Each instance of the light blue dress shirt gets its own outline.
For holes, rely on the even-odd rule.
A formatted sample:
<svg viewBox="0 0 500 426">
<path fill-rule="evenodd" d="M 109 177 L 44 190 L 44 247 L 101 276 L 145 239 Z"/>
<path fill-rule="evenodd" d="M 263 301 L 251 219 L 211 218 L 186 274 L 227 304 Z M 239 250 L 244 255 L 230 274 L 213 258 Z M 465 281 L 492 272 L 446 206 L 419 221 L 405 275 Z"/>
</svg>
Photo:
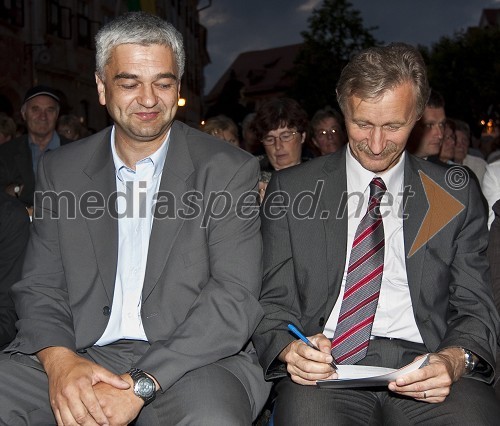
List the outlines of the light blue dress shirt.
<svg viewBox="0 0 500 426">
<path fill-rule="evenodd" d="M 32 141 L 31 137 L 28 135 L 29 146 L 31 150 L 32 158 L 32 164 L 34 173 L 36 178 L 37 173 L 37 169 L 40 158 L 44 152 L 49 150 L 53 150 L 60 147 L 60 139 L 58 134 L 54 131 L 51 139 L 45 149 L 44 151 L 40 150 L 40 146 Z"/>
<path fill-rule="evenodd" d="M 103 334 L 96 344 L 100 346 L 109 344 L 121 339 L 140 340 L 148 341 L 143 328 L 141 314 L 142 292 L 148 254 L 149 241 L 153 220 L 154 204 L 160 183 L 163 169 L 168 149 L 169 132 L 160 148 L 153 154 L 137 162 L 134 170 L 125 165 L 116 152 L 115 143 L 115 128 L 113 127 L 111 135 L 111 146 L 116 175 L 118 223 L 119 239 L 117 268 L 114 292 L 109 322 Z"/>
</svg>

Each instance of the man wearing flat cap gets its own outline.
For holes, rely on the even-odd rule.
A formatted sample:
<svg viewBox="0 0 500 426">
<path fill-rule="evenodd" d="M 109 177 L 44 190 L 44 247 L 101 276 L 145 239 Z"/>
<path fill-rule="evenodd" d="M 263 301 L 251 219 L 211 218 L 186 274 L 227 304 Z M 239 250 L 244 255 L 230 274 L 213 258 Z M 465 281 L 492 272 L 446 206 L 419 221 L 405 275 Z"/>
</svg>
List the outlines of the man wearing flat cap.
<svg viewBox="0 0 500 426">
<path fill-rule="evenodd" d="M 1 145 L 0 156 L 4 161 L 0 164 L 0 189 L 18 198 L 29 207 L 33 204 L 33 195 L 35 183 L 35 178 L 38 162 L 44 152 L 55 149 L 71 141 L 58 135 L 55 129 L 60 107 L 60 98 L 55 90 L 47 86 L 40 85 L 31 88 L 26 92 L 21 109 L 22 116 L 26 123 L 28 133 Z"/>
</svg>

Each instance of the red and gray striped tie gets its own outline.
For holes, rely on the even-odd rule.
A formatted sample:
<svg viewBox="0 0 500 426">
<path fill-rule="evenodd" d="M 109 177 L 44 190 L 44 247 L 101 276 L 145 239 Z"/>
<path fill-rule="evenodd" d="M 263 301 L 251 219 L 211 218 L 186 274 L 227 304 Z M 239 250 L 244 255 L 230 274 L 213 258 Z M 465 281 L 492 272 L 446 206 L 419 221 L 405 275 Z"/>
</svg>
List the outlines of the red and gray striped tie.
<svg viewBox="0 0 500 426">
<path fill-rule="evenodd" d="M 332 355 L 339 364 L 354 364 L 366 356 L 370 336 L 379 296 L 384 264 L 384 228 L 379 206 L 382 198 L 387 189 L 381 178 L 374 178 L 370 184 L 370 198 L 367 212 L 361 221 L 356 231 L 352 247 L 346 279 L 345 289 L 338 321 L 334 337 L 332 341 Z"/>
</svg>

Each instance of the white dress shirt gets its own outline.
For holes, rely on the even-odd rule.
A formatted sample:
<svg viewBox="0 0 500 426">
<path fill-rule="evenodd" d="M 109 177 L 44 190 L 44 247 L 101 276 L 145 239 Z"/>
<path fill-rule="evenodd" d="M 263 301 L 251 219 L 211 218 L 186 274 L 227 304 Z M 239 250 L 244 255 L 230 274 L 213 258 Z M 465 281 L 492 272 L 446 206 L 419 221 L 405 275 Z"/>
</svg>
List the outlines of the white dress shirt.
<svg viewBox="0 0 500 426">
<path fill-rule="evenodd" d="M 490 228 L 495 216 L 492 207 L 495 202 L 500 199 L 500 159 L 492 163 L 487 164 L 485 173 L 483 177 L 481 188 L 484 196 L 487 200 L 489 209 L 488 212 L 488 228 Z"/>
<path fill-rule="evenodd" d="M 484 159 L 474 156 L 467 154 L 463 161 L 462 165 L 469 167 L 474 173 L 477 177 L 480 183 L 482 182 L 488 163 Z"/>
<path fill-rule="evenodd" d="M 334 307 L 327 321 L 324 332 L 326 337 L 333 338 L 341 307 L 345 287 L 348 264 L 355 233 L 360 222 L 367 210 L 370 192 L 369 185 L 373 178 L 377 176 L 383 179 L 387 189 L 381 201 L 380 209 L 383 219 L 385 239 L 384 264 L 380 294 L 371 335 L 392 338 L 396 338 L 414 342 L 423 343 L 421 336 L 415 321 L 407 278 L 406 269 L 402 209 L 402 196 L 404 188 L 404 152 L 396 165 L 387 171 L 380 174 L 375 174 L 365 169 L 361 165 L 352 155 L 348 147 L 346 157 L 348 204 L 348 227 L 346 261 L 340 292 Z"/>
<path fill-rule="evenodd" d="M 103 334 L 96 344 L 100 346 L 109 344 L 121 339 L 140 340 L 148 341 L 142 323 L 141 313 L 142 291 L 147 261 L 149 242 L 153 218 L 153 207 L 158 190 L 167 153 L 170 131 L 159 149 L 151 155 L 137 162 L 134 170 L 125 165 L 116 152 L 115 143 L 115 127 L 111 134 L 111 147 L 115 170 L 117 191 L 118 233 L 119 237 L 117 269 L 111 312 L 109 322 Z"/>
</svg>

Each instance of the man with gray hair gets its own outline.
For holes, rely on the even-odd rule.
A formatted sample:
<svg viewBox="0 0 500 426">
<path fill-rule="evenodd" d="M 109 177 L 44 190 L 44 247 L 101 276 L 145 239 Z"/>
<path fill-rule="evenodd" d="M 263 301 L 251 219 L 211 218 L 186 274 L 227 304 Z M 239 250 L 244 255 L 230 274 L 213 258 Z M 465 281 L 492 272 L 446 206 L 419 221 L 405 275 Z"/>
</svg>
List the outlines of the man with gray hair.
<svg viewBox="0 0 500 426">
<path fill-rule="evenodd" d="M 258 163 L 250 154 L 174 120 L 184 66 L 184 52 L 181 34 L 169 23 L 151 15 L 139 12 L 123 15 L 101 28 L 96 38 L 96 80 L 100 104 L 105 105 L 115 125 L 92 136 L 45 155 L 39 165 L 33 227 L 22 280 L 13 286 L 13 296 L 19 318 L 17 335 L 0 360 L 0 380 L 5 388 L 0 394 L 0 424 L 115 425 L 248 425 L 256 418 L 270 391 L 249 340 L 263 313 L 257 299 L 261 285 L 261 241 L 257 199 Z"/>
<path fill-rule="evenodd" d="M 56 132 L 56 124 L 60 109 L 60 100 L 59 93 L 51 87 L 43 85 L 39 85 L 31 88 L 26 92 L 21 109 L 21 114 L 26 124 L 27 133 L 0 145 L 0 156 L 5 162 L 6 166 L 0 168 L 0 190 L 18 198 L 29 207 L 33 205 L 33 199 L 38 162 L 44 153 L 57 148 L 70 142 L 70 141 Z"/>
<path fill-rule="evenodd" d="M 498 422 L 500 407 L 490 385 L 494 377 L 496 340 L 499 330 L 499 317 L 493 302 L 488 276 L 486 217 L 480 208 L 479 189 L 474 181 L 453 186 L 446 169 L 408 154 L 405 148 L 411 130 L 424 111 L 429 91 L 424 61 L 416 48 L 401 43 L 367 49 L 354 56 L 342 72 L 337 87 L 337 98 L 346 122 L 349 145 L 340 151 L 274 174 L 267 189 L 261 212 L 264 247 L 264 278 L 260 301 L 265 313 L 253 338 L 266 378 L 277 380 L 274 423 L 278 425 L 459 424 L 492 425 Z M 342 378 L 342 370 L 334 365 L 367 365 L 397 369 L 419 358 L 423 363 L 427 353 L 427 364 L 382 386 L 359 389 L 353 384 L 336 382 L 322 385 L 338 388 L 316 389 L 317 380 Z M 317 350 L 299 340 L 287 330 L 290 323 L 301 329 Z M 303 194 L 319 194 L 307 212 Z M 300 208 L 294 208 L 295 199 L 300 201 Z"/>
</svg>

